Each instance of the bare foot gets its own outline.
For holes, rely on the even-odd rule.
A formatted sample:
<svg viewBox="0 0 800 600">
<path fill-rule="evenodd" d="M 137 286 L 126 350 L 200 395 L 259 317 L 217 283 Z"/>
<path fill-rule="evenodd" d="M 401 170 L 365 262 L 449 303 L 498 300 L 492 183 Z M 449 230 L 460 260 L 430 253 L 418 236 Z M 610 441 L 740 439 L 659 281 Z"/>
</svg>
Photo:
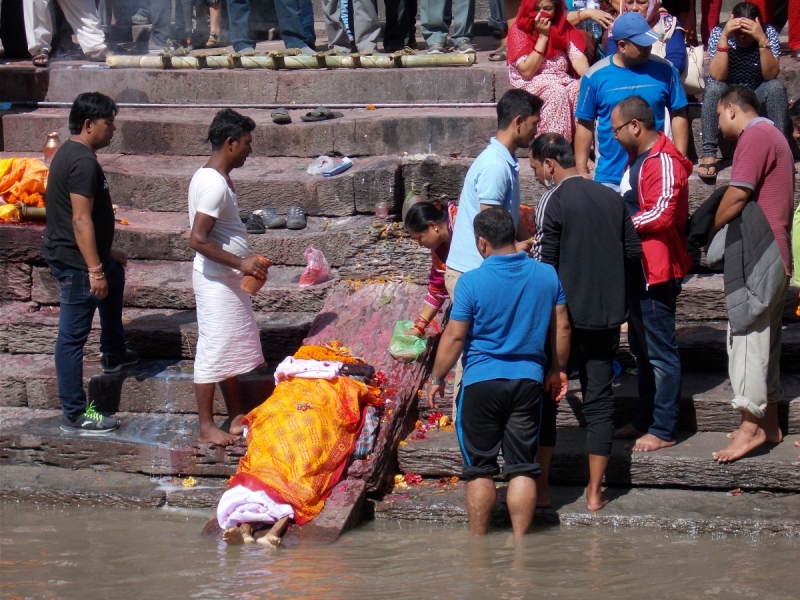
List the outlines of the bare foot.
<svg viewBox="0 0 800 600">
<path fill-rule="evenodd" d="M 244 430 L 242 423 L 244 417 L 244 413 L 233 417 L 226 418 L 220 428 L 223 432 L 227 432 L 233 435 L 241 436 Z"/>
<path fill-rule="evenodd" d="M 642 437 L 646 433 L 636 429 L 631 423 L 621 428 L 615 430 L 612 437 L 615 439 L 636 439 Z"/>
<path fill-rule="evenodd" d="M 766 443 L 778 444 L 783 441 L 783 433 L 780 428 L 777 411 L 777 403 L 770 403 L 767 408 L 764 416 L 760 421 L 760 426 L 764 431 L 766 435 Z M 726 435 L 729 439 L 733 440 L 737 437 L 739 430 L 736 430 Z"/>
<path fill-rule="evenodd" d="M 634 444 L 626 445 L 625 448 L 636 452 L 651 452 L 676 445 L 676 440 L 666 441 L 648 433 L 638 439 Z"/>
<path fill-rule="evenodd" d="M 718 452 L 713 452 L 712 457 L 720 463 L 732 462 L 745 456 L 752 451 L 762 445 L 767 441 L 765 431 L 756 423 L 744 421 L 729 445 L 725 449 Z"/>
<path fill-rule="evenodd" d="M 223 431 L 215 425 L 211 425 L 206 427 L 201 425 L 198 437 L 199 442 L 211 443 L 220 446 L 227 446 L 233 444 L 239 439 L 240 435 L 233 435 Z"/>
<path fill-rule="evenodd" d="M 227 544 L 232 545 L 239 545 L 245 543 L 241 532 L 238 527 L 230 527 L 223 532 L 223 539 Z"/>
<path fill-rule="evenodd" d="M 239 526 L 240 533 L 241 532 L 244 543 L 251 543 L 256 542 L 252 534 L 253 532 L 253 528 L 251 524 L 247 523 L 244 523 Z"/>
<path fill-rule="evenodd" d="M 282 537 L 288 527 L 289 517 L 281 517 L 272 527 L 266 535 L 257 539 L 257 543 L 264 545 L 268 545 L 276 548 L 282 545 Z"/>
<path fill-rule="evenodd" d="M 796 447 L 800 447 L 800 440 L 798 440 L 794 442 L 794 446 Z"/>
<path fill-rule="evenodd" d="M 602 490 L 598 493 L 594 492 L 591 494 L 587 486 L 586 491 L 587 509 L 591 511 L 596 511 L 601 510 L 604 506 L 610 502 L 610 497 L 604 492 Z"/>
</svg>

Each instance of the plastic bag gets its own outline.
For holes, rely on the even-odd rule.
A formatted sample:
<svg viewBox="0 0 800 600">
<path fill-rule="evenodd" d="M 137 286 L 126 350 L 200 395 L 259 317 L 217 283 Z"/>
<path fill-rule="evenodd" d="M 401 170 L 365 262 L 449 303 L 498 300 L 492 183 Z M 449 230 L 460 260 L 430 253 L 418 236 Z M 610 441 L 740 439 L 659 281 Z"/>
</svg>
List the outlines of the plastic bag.
<svg viewBox="0 0 800 600">
<path fill-rule="evenodd" d="M 306 268 L 301 276 L 299 283 L 300 288 L 306 287 L 324 282 L 328 277 L 330 273 L 330 265 L 322 252 L 310 245 L 304 254 L 307 264 Z"/>
<path fill-rule="evenodd" d="M 409 363 L 414 361 L 425 351 L 427 343 L 425 339 L 416 336 L 408 335 L 404 333 L 413 327 L 414 322 L 409 320 L 405 320 L 396 322 L 390 343 L 389 350 L 390 355 L 401 363 Z"/>
<path fill-rule="evenodd" d="M 312 162 L 307 169 L 307 174 L 312 175 L 319 175 L 334 169 L 334 161 L 332 158 L 325 155 L 321 155 Z"/>
</svg>

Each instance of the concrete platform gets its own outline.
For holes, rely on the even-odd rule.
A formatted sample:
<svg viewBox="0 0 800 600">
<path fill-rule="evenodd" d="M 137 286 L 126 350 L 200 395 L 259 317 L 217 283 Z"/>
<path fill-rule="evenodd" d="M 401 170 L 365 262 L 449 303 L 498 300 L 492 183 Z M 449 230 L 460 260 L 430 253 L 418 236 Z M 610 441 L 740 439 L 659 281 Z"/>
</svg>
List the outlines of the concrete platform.
<svg viewBox="0 0 800 600">
<path fill-rule="evenodd" d="M 724 491 L 711 491 L 641 488 L 615 488 L 607 490 L 613 500 L 600 511 L 590 512 L 585 507 L 584 487 L 553 486 L 551 490 L 552 508 L 536 509 L 534 526 L 559 525 L 569 527 L 647 528 L 684 533 L 749 534 L 800 536 L 800 495 L 763 492 L 744 493 L 736 496 Z M 418 522 L 441 522 L 467 525 L 464 483 L 438 488 L 425 481 L 425 485 L 413 486 L 374 502 L 374 518 Z M 492 515 L 494 526 L 507 526 L 511 523 L 505 496 L 506 488 L 504 484 L 498 491 L 498 500 Z"/>
<path fill-rule="evenodd" d="M 123 311 L 123 323 L 129 347 L 139 352 L 143 359 L 167 359 L 194 358 L 197 341 L 197 325 L 195 311 L 189 310 L 128 308 Z M 0 306 L 0 331 L 0 351 L 16 354 L 53 354 L 58 331 L 59 308 L 46 306 L 29 313 L 32 307 L 27 303 L 9 303 Z M 281 360 L 300 346 L 317 313 L 293 312 L 263 313 L 258 312 L 255 317 L 261 335 L 262 349 L 267 360 Z M 91 333 L 85 349 L 86 354 L 99 353 L 100 318 L 95 314 Z"/>
<path fill-rule="evenodd" d="M 679 442 L 676 446 L 651 453 L 634 453 L 623 448 L 628 441 L 615 440 L 605 480 L 606 485 L 628 487 L 674 487 L 729 490 L 735 488 L 791 491 L 800 492 L 800 453 L 793 443 L 800 435 L 787 436 L 782 444 L 764 445 L 750 456 L 729 464 L 718 464 L 710 454 L 727 446 L 729 442 L 724 433 L 703 432 L 679 435 Z M 407 440 L 407 444 L 398 448 L 398 464 L 401 472 L 411 472 L 432 478 L 460 476 L 463 462 L 455 432 L 436 432 L 429 432 L 427 440 Z M 563 428 L 559 432 L 550 474 L 551 482 L 559 484 L 585 484 L 588 480 L 588 466 L 585 442 L 585 429 Z"/>
</svg>

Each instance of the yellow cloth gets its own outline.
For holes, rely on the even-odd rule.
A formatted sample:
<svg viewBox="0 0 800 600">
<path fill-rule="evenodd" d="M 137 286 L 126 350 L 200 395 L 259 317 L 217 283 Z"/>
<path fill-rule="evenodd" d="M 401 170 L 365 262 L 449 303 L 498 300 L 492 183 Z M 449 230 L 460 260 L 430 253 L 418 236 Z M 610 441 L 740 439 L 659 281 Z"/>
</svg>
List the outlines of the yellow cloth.
<svg viewBox="0 0 800 600">
<path fill-rule="evenodd" d="M 0 193 L 8 204 L 23 202 L 26 206 L 39 207 L 45 207 L 44 193 L 45 195 L 48 173 L 48 167 L 38 159 L 30 158 L 11 158 L 0 160 Z"/>
<path fill-rule="evenodd" d="M 332 380 L 296 378 L 279 383 L 270 397 L 261 405 L 246 415 L 248 452 L 241 460 L 236 474 L 228 486 L 242 485 L 254 491 L 264 490 L 274 501 L 290 504 L 295 509 L 295 521 L 301 525 L 318 515 L 329 493 L 339 480 L 351 454 L 361 425 L 362 410 L 366 404 L 380 405 L 379 391 L 351 378 L 339 377 Z"/>
</svg>

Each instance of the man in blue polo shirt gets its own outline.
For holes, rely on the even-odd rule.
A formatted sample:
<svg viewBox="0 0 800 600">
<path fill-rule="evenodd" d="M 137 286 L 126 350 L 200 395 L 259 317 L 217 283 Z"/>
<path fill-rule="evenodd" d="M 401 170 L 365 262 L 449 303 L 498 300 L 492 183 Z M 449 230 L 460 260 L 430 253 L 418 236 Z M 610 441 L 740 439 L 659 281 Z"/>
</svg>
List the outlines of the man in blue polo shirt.
<svg viewBox="0 0 800 600">
<path fill-rule="evenodd" d="M 480 267 L 463 274 L 458 282 L 450 319 L 439 344 L 429 387 L 429 403 L 435 408 L 435 394 L 443 396 L 444 378 L 463 352 L 464 371 L 463 386 L 458 403 L 457 433 L 465 465 L 461 474 L 467 479 L 466 502 L 471 535 L 486 535 L 496 498 L 494 477 L 500 473 L 497 457 L 502 447 L 504 459 L 503 475 L 509 480 L 507 501 L 515 537 L 524 536 L 531 524 L 536 504 L 536 479 L 542 472 L 536 460 L 542 397 L 547 390 L 557 402 L 566 394 L 568 385 L 566 367 L 569 354 L 570 327 L 564 294 L 554 268 L 517 251 L 515 243 L 516 226 L 509 212 L 501 207 L 491 207 L 477 214 L 473 222 L 474 242 L 483 261 Z M 548 328 L 552 345 L 553 365 L 546 377 L 544 372 Z"/>
<path fill-rule="evenodd" d="M 611 112 L 619 102 L 633 95 L 640 95 L 651 105 L 656 116 L 656 129 L 664 132 L 666 111 L 670 114 L 673 143 L 685 157 L 688 150 L 689 126 L 685 108 L 688 103 L 677 70 L 667 61 L 658 57 L 651 57 L 651 45 L 660 38 L 638 12 L 625 12 L 615 21 L 612 31 L 619 52 L 598 62 L 583 74 L 575 115 L 578 120 L 574 142 L 576 165 L 579 173 L 588 179 L 588 158 L 594 138 L 595 122 L 597 129 L 597 162 L 593 180 L 618 190 L 629 156 L 616 139 L 611 124 Z"/>
<path fill-rule="evenodd" d="M 543 101 L 538 97 L 520 89 L 510 89 L 497 102 L 498 132 L 491 140 L 488 147 L 476 158 L 467 173 L 459 201 L 458 212 L 446 265 L 445 286 L 451 299 L 454 298 L 456 284 L 461 274 L 479 267 L 483 259 L 476 248 L 472 223 L 477 214 L 486 209 L 499 206 L 508 211 L 516 228 L 516 239 L 520 241 L 518 248 L 528 250 L 532 244 L 530 240 L 531 234 L 519 222 L 520 203 L 519 166 L 515 153 L 518 148 L 527 148 L 537 133 L 537 126 Z M 454 393 L 458 396 L 462 376 L 461 363 L 457 363 L 454 382 Z"/>
</svg>

